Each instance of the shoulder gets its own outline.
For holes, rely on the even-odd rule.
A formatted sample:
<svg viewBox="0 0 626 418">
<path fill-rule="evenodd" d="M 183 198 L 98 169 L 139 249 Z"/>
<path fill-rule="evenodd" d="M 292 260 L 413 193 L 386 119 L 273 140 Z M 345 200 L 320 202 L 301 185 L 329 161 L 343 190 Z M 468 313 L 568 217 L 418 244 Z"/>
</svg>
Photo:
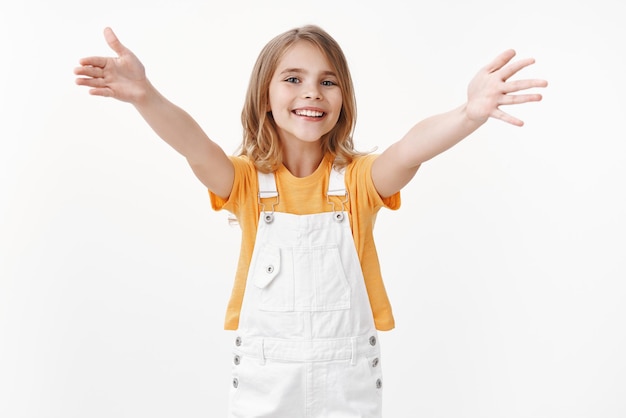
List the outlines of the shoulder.
<svg viewBox="0 0 626 418">
<path fill-rule="evenodd" d="M 365 154 L 367 155 L 358 156 L 354 158 L 352 162 L 345 167 L 345 173 L 346 181 L 350 181 L 358 183 L 366 182 L 371 180 L 371 171 L 373 163 L 378 156 L 378 154 Z"/>
<path fill-rule="evenodd" d="M 256 169 L 254 163 L 250 159 L 250 158 L 244 155 L 238 156 L 230 156 L 228 157 L 234 165 L 236 171 L 250 173 L 256 173 Z"/>
<path fill-rule="evenodd" d="M 235 176 L 233 186 L 233 194 L 245 193 L 249 193 L 253 188 L 257 189 L 258 179 L 258 173 L 254 163 L 248 156 L 231 156 L 228 158 L 232 161 L 235 171 Z"/>
<path fill-rule="evenodd" d="M 350 192 L 356 194 L 356 198 L 360 201 L 372 207 L 376 210 L 383 207 L 395 210 L 400 207 L 400 196 L 399 192 L 392 196 L 384 199 L 381 197 L 376 189 L 371 176 L 373 163 L 378 158 L 380 154 L 366 154 L 355 158 L 345 169 L 346 186 Z"/>
<path fill-rule="evenodd" d="M 226 200 L 209 192 L 213 209 L 217 210 L 226 209 L 232 212 L 238 211 L 239 206 L 248 199 L 252 198 L 256 199 L 256 195 L 258 191 L 257 171 L 253 162 L 246 156 L 229 156 L 235 171 L 233 184 L 230 196 Z"/>
<path fill-rule="evenodd" d="M 370 169 L 372 164 L 379 154 L 375 154 L 367 154 L 356 156 L 350 164 L 345 168 L 352 170 L 358 169 L 356 170 Z"/>
</svg>

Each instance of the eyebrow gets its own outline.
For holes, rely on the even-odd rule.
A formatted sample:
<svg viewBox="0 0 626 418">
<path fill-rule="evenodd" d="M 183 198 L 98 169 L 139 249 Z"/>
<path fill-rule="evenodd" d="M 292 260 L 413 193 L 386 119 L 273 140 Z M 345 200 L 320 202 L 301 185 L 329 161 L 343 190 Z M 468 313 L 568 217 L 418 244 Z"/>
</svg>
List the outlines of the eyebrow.
<svg viewBox="0 0 626 418">
<path fill-rule="evenodd" d="M 307 73 L 307 70 L 306 70 L 302 68 L 287 68 L 280 72 L 281 76 L 285 74 L 292 73 L 300 74 L 303 73 Z M 332 76 L 336 77 L 336 73 L 332 71 L 328 70 L 324 70 L 321 74 L 325 76 Z"/>
</svg>

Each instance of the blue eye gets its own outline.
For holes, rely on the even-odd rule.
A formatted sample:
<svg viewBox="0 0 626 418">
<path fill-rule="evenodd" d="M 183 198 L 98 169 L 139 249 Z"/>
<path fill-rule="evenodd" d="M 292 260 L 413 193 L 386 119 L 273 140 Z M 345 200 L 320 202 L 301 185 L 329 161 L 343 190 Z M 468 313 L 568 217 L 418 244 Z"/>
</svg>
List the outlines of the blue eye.
<svg viewBox="0 0 626 418">
<path fill-rule="evenodd" d="M 284 80 L 285 81 L 291 83 L 298 83 L 301 81 L 296 77 L 289 77 Z"/>
<path fill-rule="evenodd" d="M 321 83 L 321 84 L 325 86 L 335 86 L 336 84 L 335 82 L 328 80 L 326 80 Z"/>
</svg>

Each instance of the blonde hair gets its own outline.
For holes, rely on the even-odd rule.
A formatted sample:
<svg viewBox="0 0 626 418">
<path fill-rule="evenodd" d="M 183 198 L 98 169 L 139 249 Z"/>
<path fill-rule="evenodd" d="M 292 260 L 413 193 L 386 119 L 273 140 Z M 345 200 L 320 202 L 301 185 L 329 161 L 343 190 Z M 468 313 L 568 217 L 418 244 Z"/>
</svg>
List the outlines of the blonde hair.
<svg viewBox="0 0 626 418">
<path fill-rule="evenodd" d="M 318 47 L 334 68 L 338 78 L 338 84 L 342 94 L 342 106 L 338 121 L 331 131 L 321 138 L 321 146 L 323 151 L 334 156 L 335 166 L 342 168 L 349 164 L 356 156 L 364 154 L 355 150 L 352 137 L 356 121 L 356 103 L 353 84 L 346 59 L 339 45 L 327 32 L 315 25 L 308 25 L 292 29 L 277 36 L 267 43 L 260 53 L 253 68 L 241 116 L 243 128 L 243 139 L 238 155 L 246 155 L 253 161 L 257 169 L 262 172 L 274 172 L 282 163 L 282 151 L 275 121 L 268 111 L 269 95 L 269 86 L 279 61 L 288 48 L 298 41 L 304 40 Z"/>
</svg>

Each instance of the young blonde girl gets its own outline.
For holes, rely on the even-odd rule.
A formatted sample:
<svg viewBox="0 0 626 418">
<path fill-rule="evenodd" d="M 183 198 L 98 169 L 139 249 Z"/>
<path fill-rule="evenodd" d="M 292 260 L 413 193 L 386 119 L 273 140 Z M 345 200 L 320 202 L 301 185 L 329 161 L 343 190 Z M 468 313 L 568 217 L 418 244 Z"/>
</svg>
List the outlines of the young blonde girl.
<svg viewBox="0 0 626 418">
<path fill-rule="evenodd" d="M 397 209 L 400 205 L 400 190 L 412 179 L 421 164 L 458 143 L 492 117 L 521 127 L 522 121 L 504 112 L 499 106 L 542 100 L 538 93 L 510 94 L 548 85 L 543 79 L 508 81 L 510 77 L 534 62 L 531 58 L 512 62 L 515 52 L 508 49 L 478 72 L 469 85 L 466 103 L 450 111 L 418 122 L 404 137 L 380 154 L 364 154 L 356 151 L 352 140 L 356 114 L 355 96 L 348 66 L 341 48 L 330 35 L 317 26 L 310 25 L 286 31 L 273 39 L 263 48 L 254 66 L 242 113 L 244 133 L 239 156 L 228 156 L 187 113 L 167 100 L 151 85 L 138 58 L 122 45 L 111 29 L 105 29 L 105 39 L 118 57 L 90 57 L 79 60 L 77 84 L 90 87 L 90 94 L 117 98 L 132 103 L 157 134 L 187 159 L 196 176 L 208 188 L 213 209 L 225 209 L 235 215 L 243 231 L 240 256 L 232 294 L 226 313 L 225 329 L 235 330 L 229 417 L 382 417 L 382 377 L 378 331 L 393 329 L 394 320 L 381 275 L 373 235 L 375 216 L 381 208 Z"/>
</svg>

